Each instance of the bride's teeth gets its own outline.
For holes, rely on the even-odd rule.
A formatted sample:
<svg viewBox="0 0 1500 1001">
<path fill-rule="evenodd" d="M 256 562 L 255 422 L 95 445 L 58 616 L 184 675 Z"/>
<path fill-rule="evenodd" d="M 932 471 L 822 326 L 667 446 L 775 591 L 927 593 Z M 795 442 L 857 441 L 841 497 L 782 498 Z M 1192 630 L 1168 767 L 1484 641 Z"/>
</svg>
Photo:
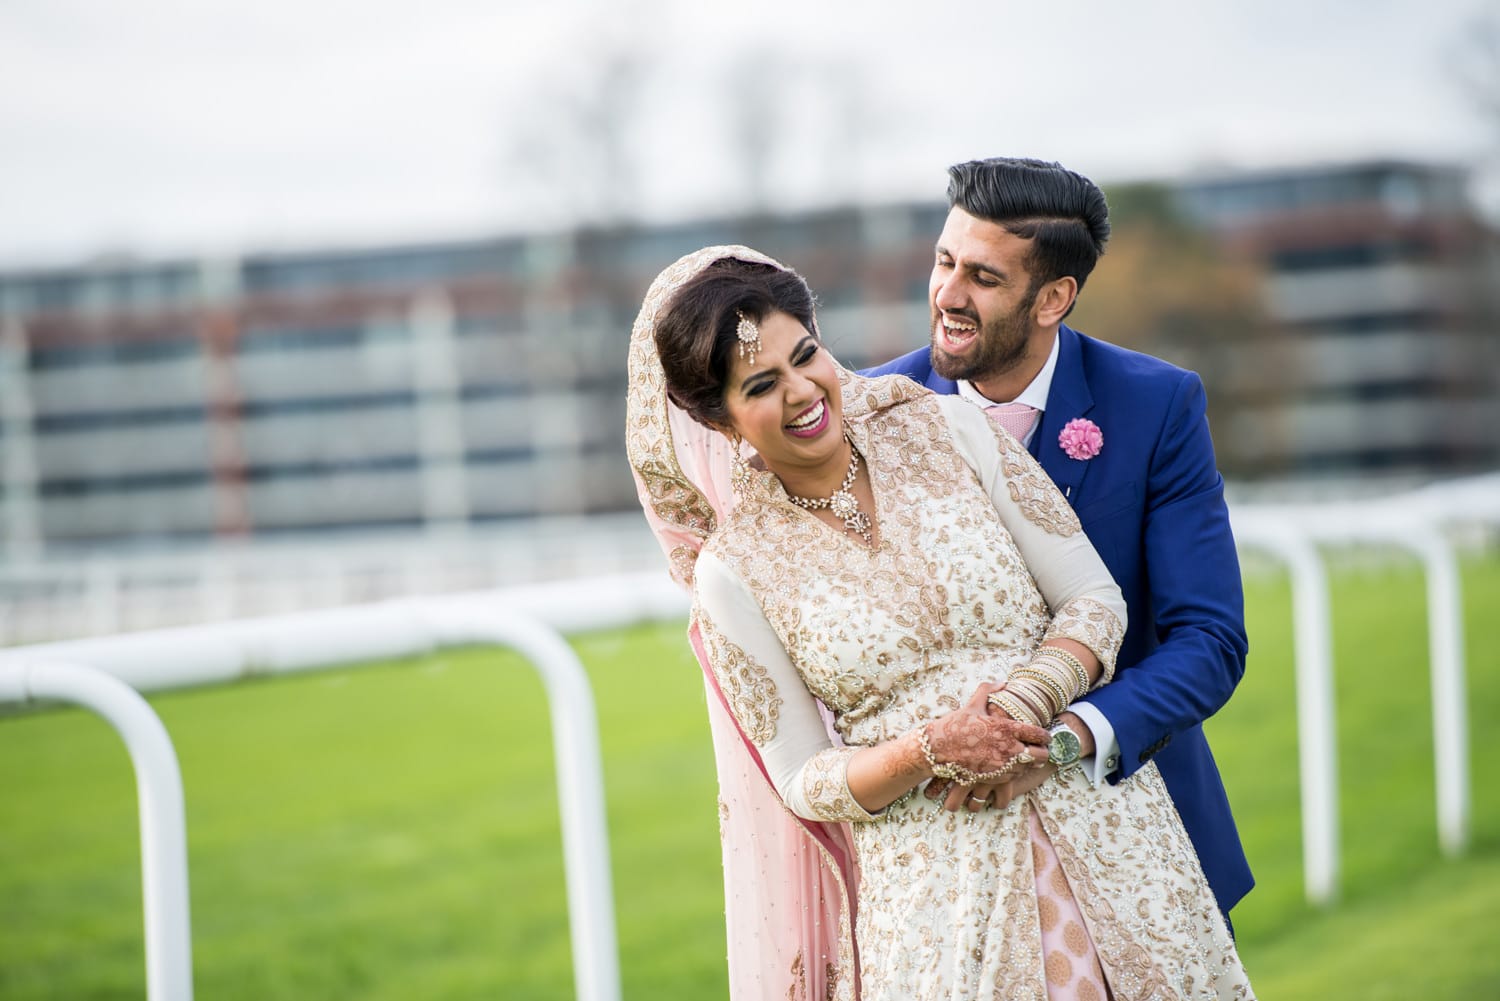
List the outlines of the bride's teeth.
<svg viewBox="0 0 1500 1001">
<path fill-rule="evenodd" d="M 800 430 L 812 426 L 821 420 L 824 410 L 824 404 L 820 401 L 812 412 L 805 418 L 794 421 L 788 424 L 788 427 L 795 430 Z"/>
</svg>

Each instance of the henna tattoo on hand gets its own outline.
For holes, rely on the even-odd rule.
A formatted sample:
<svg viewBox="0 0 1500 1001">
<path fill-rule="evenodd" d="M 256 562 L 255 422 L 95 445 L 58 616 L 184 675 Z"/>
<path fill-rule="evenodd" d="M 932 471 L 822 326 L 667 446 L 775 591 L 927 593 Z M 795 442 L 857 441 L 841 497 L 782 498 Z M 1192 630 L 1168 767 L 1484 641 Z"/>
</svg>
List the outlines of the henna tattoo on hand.
<svg viewBox="0 0 1500 1001">
<path fill-rule="evenodd" d="M 1003 769 L 1025 750 L 1025 743 L 1041 745 L 1047 742 L 1047 732 L 1035 726 L 1019 723 L 1007 717 L 964 709 L 941 717 L 930 724 L 929 739 L 935 759 L 977 773 L 985 773 Z"/>
</svg>

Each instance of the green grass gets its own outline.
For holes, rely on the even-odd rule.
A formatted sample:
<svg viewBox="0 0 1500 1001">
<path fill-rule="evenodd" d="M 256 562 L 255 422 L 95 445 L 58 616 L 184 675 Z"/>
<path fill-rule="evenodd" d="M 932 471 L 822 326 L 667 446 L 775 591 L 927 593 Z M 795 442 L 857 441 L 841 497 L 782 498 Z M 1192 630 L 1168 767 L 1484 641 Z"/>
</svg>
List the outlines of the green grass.
<svg viewBox="0 0 1500 1001">
<path fill-rule="evenodd" d="M 440 657 L 153 696 L 182 761 L 188 808 L 196 988 L 202 998 L 553 999 L 573 996 L 550 733 L 539 680 L 513 655 L 473 649 Z M 1413 566 L 1344 570 L 1334 580 L 1344 873 L 1338 906 L 1318 912 L 1303 903 L 1288 589 L 1283 579 L 1254 577 L 1246 584 L 1253 659 L 1236 698 L 1209 726 L 1259 884 L 1235 913 L 1242 951 L 1262 998 L 1471 998 L 1500 996 L 1500 785 L 1500 746 L 1486 727 L 1500 715 L 1500 657 L 1486 630 L 1500 604 L 1500 558 L 1465 565 L 1475 847 L 1463 860 L 1443 860 L 1437 850 L 1422 578 Z M 679 625 L 586 636 L 575 640 L 595 686 L 605 759 L 622 971 L 627 998 L 716 998 L 726 993 L 714 778 L 701 687 Z M 0 999 L 140 998 L 144 995 L 137 823 L 130 761 L 107 724 L 83 712 L 59 710 L 0 720 Z"/>
<path fill-rule="evenodd" d="M 1261 996 L 1269 998 L 1500 998 L 1500 952 L 1492 946 L 1500 923 L 1500 788 L 1492 779 L 1500 765 L 1492 724 L 1500 715 L 1500 654 L 1489 632 L 1500 604 L 1500 560 L 1466 564 L 1463 575 L 1472 781 L 1472 850 L 1461 860 L 1444 859 L 1438 849 L 1424 580 L 1413 563 L 1349 567 L 1334 577 L 1332 598 L 1337 702 L 1342 870 L 1338 906 L 1320 913 L 1304 903 L 1295 737 L 1295 710 L 1289 589 L 1284 579 L 1255 577 L 1246 583 L 1247 619 L 1253 649 L 1246 676 L 1229 706 L 1207 725 L 1257 879 L 1257 888 L 1233 913 L 1243 953 Z"/>
</svg>

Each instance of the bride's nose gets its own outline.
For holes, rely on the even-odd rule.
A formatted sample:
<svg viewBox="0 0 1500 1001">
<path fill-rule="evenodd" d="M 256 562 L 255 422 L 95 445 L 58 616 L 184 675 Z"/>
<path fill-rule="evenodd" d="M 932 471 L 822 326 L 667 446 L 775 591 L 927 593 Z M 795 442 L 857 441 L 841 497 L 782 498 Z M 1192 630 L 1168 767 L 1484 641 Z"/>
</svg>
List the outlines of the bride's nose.
<svg viewBox="0 0 1500 1001">
<path fill-rule="evenodd" d="M 815 382 L 799 372 L 794 375 L 787 383 L 789 401 L 796 403 L 811 403 L 821 395 L 821 390 Z"/>
</svg>

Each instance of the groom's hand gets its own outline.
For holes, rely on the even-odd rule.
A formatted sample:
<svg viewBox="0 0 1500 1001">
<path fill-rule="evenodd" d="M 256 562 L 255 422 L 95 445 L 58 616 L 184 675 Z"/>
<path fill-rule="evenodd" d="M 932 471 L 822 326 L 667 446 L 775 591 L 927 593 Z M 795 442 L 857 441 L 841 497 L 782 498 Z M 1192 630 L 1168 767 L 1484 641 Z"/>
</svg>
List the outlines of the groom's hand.
<svg viewBox="0 0 1500 1001">
<path fill-rule="evenodd" d="M 994 788 L 990 804 L 992 809 L 1004 809 L 1014 801 L 1040 786 L 1049 777 L 1056 772 L 1055 766 L 1046 761 L 1039 761 L 1017 771 L 1008 782 L 998 785 Z M 983 795 L 977 791 L 974 795 Z"/>
<path fill-rule="evenodd" d="M 991 801 L 991 808 L 1004 809 L 1012 802 L 1040 786 L 1046 779 L 1056 773 L 1056 767 L 1046 760 L 1039 760 L 1031 765 L 1020 768 L 1011 776 L 1010 780 L 995 787 Z M 1079 737 L 1082 752 L 1085 757 L 1094 754 L 1096 748 L 1092 732 L 1074 713 L 1064 712 L 1058 718 L 1058 722 L 1066 723 Z M 984 795 L 984 790 L 976 790 L 973 795 L 980 798 Z"/>
<path fill-rule="evenodd" d="M 958 786 L 943 780 L 933 780 L 923 792 L 932 801 L 942 801 L 944 808 L 950 811 L 965 809 L 975 812 L 985 809 L 1005 809 L 1013 802 L 1038 787 L 1057 771 L 1050 762 L 1042 760 L 1020 768 L 1006 781 L 986 786 Z"/>
<path fill-rule="evenodd" d="M 1034 747 L 1031 752 L 1036 759 L 1031 764 L 1018 766 L 1011 776 L 997 783 L 972 786 L 950 785 L 937 794 L 928 789 L 929 799 L 943 798 L 944 808 L 950 811 L 967 810 L 971 812 L 979 812 L 986 809 L 1003 809 L 1040 785 L 1057 770 L 1045 759 L 1046 749 Z"/>
</svg>

